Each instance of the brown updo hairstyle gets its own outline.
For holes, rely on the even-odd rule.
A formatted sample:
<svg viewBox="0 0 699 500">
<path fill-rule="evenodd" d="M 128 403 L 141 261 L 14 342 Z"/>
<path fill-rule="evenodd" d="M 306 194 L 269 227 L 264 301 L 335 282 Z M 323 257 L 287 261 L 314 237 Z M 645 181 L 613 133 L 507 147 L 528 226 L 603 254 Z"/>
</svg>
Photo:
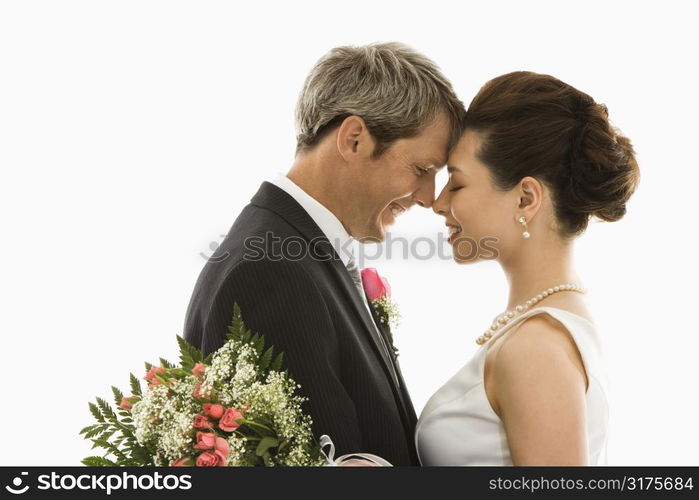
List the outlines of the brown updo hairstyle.
<svg viewBox="0 0 699 500">
<path fill-rule="evenodd" d="M 494 187 L 504 190 L 512 189 L 524 177 L 531 176 L 542 182 L 550 189 L 560 236 L 568 238 L 580 234 L 585 230 L 591 216 L 606 221 L 617 221 L 625 215 L 627 202 L 638 185 L 640 174 L 631 142 L 610 125 L 606 106 L 595 102 L 590 96 L 551 76 L 529 72 L 520 71 L 499 76 L 486 83 L 471 102 L 465 118 L 465 129 L 480 132 L 481 140 L 478 157 L 489 169 Z"/>
</svg>

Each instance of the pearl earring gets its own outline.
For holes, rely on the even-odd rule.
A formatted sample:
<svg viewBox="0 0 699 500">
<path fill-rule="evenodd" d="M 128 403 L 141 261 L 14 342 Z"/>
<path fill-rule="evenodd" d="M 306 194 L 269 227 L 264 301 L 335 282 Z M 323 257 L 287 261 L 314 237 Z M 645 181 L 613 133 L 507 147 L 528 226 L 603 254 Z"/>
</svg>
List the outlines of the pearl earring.
<svg viewBox="0 0 699 500">
<path fill-rule="evenodd" d="M 529 239 L 531 235 L 528 230 L 528 229 L 525 216 L 520 216 L 519 219 L 519 223 L 523 225 L 524 230 L 521 236 L 525 239 Z"/>
</svg>

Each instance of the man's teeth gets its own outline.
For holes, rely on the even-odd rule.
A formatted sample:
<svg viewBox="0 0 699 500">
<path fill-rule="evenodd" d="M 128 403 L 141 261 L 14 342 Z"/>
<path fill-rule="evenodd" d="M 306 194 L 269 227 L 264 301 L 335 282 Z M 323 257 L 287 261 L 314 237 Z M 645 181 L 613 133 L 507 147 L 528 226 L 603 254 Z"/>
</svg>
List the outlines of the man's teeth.
<svg viewBox="0 0 699 500">
<path fill-rule="evenodd" d="M 394 204 L 391 204 L 390 207 L 389 207 L 394 217 L 396 217 L 403 213 L 404 211 L 401 207 Z"/>
<path fill-rule="evenodd" d="M 449 235 L 457 234 L 457 233 L 461 232 L 462 228 L 460 226 L 454 227 L 455 226 L 450 226 L 449 229 Z"/>
</svg>

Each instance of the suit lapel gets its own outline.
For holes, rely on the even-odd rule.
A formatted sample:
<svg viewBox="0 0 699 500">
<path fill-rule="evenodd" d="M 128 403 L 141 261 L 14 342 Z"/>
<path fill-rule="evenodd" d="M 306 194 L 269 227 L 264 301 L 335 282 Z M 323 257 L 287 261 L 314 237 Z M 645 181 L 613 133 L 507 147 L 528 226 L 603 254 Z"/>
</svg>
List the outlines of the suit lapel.
<svg viewBox="0 0 699 500">
<path fill-rule="evenodd" d="M 398 380 L 398 384 L 400 388 L 400 397 L 403 408 L 408 420 L 407 425 L 410 429 L 414 429 L 416 422 L 416 415 L 405 384 L 396 355 L 393 350 L 392 342 L 388 342 L 390 337 L 386 329 L 386 328 L 380 320 L 374 306 L 369 302 L 373 318 L 391 352 L 392 363 Z"/>
<path fill-rule="evenodd" d="M 271 210 L 295 228 L 310 242 L 316 242 L 315 248 L 310 249 L 321 254 L 332 268 L 338 284 L 342 290 L 348 302 L 352 304 L 364 327 L 363 331 L 381 362 L 382 368 L 391 382 L 392 389 L 397 396 L 405 411 L 404 399 L 399 386 L 400 382 L 389 355 L 383 347 L 382 342 L 372 320 L 370 313 L 364 305 L 346 268 L 325 235 L 305 210 L 285 191 L 268 182 L 264 182 L 250 202 L 259 207 Z"/>
<path fill-rule="evenodd" d="M 384 340 L 390 352 L 390 355 L 393 362 L 395 365 L 397 362 L 397 351 L 394 347 L 392 338 L 392 332 L 389 331 L 389 327 L 385 326 L 383 322 L 381 322 L 379 315 L 376 309 L 371 301 L 368 302 L 371 312 L 372 317 Z"/>
<path fill-rule="evenodd" d="M 382 342 L 378 335 L 383 335 L 387 339 L 385 332 L 377 332 L 382 326 L 371 307 L 371 314 L 364 305 L 347 270 L 339 256 L 325 235 L 301 205 L 289 194 L 275 185 L 264 181 L 258 191 L 251 200 L 251 204 L 272 211 L 292 226 L 311 243 L 311 250 L 317 252 L 333 271 L 338 287 L 342 290 L 347 302 L 352 305 L 363 326 L 362 330 L 380 361 L 380 365 L 389 381 L 395 400 L 399 407 L 412 459 L 415 464 L 419 464 L 414 443 L 414 433 L 417 417 L 397 362 L 393 362 L 391 355 L 383 347 Z M 372 322 L 372 315 L 376 318 Z"/>
</svg>

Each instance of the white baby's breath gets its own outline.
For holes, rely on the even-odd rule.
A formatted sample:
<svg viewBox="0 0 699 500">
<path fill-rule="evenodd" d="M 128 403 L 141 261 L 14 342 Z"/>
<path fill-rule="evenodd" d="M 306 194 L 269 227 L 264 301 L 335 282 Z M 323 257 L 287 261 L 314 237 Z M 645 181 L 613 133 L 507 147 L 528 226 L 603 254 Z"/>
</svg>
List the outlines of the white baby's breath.
<svg viewBox="0 0 699 500">
<path fill-rule="evenodd" d="M 156 465 L 169 465 L 174 461 L 184 457 L 196 457 L 200 452 L 194 449 L 197 430 L 193 426 L 195 416 L 202 413 L 202 400 L 192 396 L 199 383 L 199 394 L 212 396 L 212 402 L 242 412 L 245 419 L 269 426 L 278 444 L 265 458 L 265 466 L 300 466 L 321 465 L 322 461 L 310 445 L 314 442 L 310 417 L 304 414 L 302 407 L 305 399 L 294 394 L 299 386 L 284 372 L 261 369 L 260 355 L 252 344 L 230 339 L 212 356 L 210 365 L 206 366 L 202 378 L 192 375 L 171 379 L 168 385 L 156 385 L 149 387 L 140 400 L 134 404 L 131 410 L 137 442 L 153 453 L 153 460 Z M 256 452 L 260 437 L 249 440 L 237 430 L 233 435 L 223 434 L 230 447 L 227 466 L 244 466 L 258 464 L 260 460 Z M 224 432 L 216 429 L 217 436 Z"/>
<path fill-rule="evenodd" d="M 194 431 L 192 425 L 194 417 L 201 410 L 191 395 L 198 380 L 193 375 L 180 380 L 172 380 L 169 386 L 163 385 L 152 386 L 146 392 L 141 400 L 134 405 L 131 411 L 136 429 L 135 435 L 139 444 L 157 450 L 158 461 L 168 466 L 171 461 L 180 458 L 189 452 Z"/>
</svg>

